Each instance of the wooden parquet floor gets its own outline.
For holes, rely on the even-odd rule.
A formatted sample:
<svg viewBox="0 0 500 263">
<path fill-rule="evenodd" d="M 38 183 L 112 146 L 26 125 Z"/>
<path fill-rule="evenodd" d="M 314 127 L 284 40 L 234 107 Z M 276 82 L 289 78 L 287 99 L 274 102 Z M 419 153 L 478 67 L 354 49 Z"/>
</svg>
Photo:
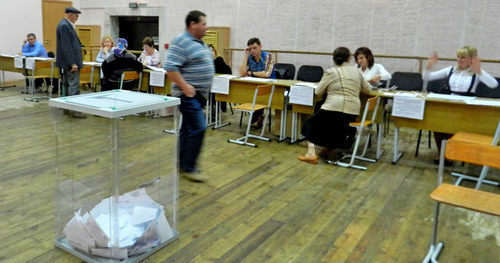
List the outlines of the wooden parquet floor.
<svg viewBox="0 0 500 263">
<path fill-rule="evenodd" d="M 234 124 L 218 130 L 207 129 L 204 147 L 200 159 L 200 167 L 211 179 L 205 184 L 193 183 L 181 178 L 179 188 L 179 239 L 143 261 L 146 262 L 421 262 L 427 251 L 431 233 L 432 216 L 434 204 L 428 196 L 435 186 L 437 168 L 432 162 L 436 148 L 427 149 L 427 138 L 423 140 L 419 157 L 415 158 L 414 153 L 418 131 L 402 129 L 401 146 L 405 154 L 397 165 L 391 165 L 392 129 L 385 138 L 384 147 L 386 151 L 378 163 L 367 164 L 367 172 L 333 166 L 322 160 L 316 165 L 300 162 L 295 157 L 306 152 L 305 142 L 294 144 L 258 141 L 259 148 L 254 148 L 227 143 L 227 139 L 237 139 L 244 131 L 238 127 L 239 116 L 226 113 L 223 117 Z M 47 100 L 36 103 L 23 101 L 18 88 L 11 88 L 0 92 L 0 250 L 0 262 L 81 262 L 81 260 L 54 246 L 55 230 L 55 147 Z M 439 239 L 446 243 L 440 258 L 440 262 L 500 262 L 500 223 L 498 218 L 442 205 Z M 477 175 L 480 168 L 456 163 L 447 172 L 446 180 L 450 181 L 449 171 L 460 171 Z M 143 117 L 127 117 L 126 121 L 146 125 L 154 120 Z M 491 170 L 489 178 L 500 180 L 498 170 Z M 499 187 L 484 186 L 483 190 L 499 193 Z M 89 126 L 82 134 L 92 137 L 93 127 Z M 95 117 L 91 116 L 85 121 L 100 121 Z"/>
</svg>

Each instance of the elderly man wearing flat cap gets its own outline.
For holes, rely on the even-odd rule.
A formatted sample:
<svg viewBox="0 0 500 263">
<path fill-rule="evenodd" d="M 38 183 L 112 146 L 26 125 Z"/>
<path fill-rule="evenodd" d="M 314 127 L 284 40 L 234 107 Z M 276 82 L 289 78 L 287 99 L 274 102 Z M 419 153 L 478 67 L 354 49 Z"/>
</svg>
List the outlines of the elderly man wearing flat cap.
<svg viewBox="0 0 500 263">
<path fill-rule="evenodd" d="M 63 86 L 63 96 L 69 96 L 79 94 L 79 70 L 83 67 L 82 46 L 75 29 L 74 24 L 77 20 L 81 12 L 77 9 L 73 7 L 69 7 L 65 9 L 65 16 L 59 23 L 56 30 L 57 42 L 56 65 L 62 70 Z"/>
</svg>

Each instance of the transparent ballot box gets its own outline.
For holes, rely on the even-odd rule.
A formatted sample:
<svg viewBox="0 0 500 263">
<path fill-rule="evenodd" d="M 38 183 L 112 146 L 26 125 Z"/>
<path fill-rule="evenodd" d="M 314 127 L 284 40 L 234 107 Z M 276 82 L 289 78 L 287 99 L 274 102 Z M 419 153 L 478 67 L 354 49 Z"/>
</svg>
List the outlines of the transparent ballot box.
<svg viewBox="0 0 500 263">
<path fill-rule="evenodd" d="M 179 119 L 178 107 L 180 100 L 176 98 L 122 90 L 108 91 L 53 99 L 49 101 L 50 109 L 56 140 L 56 180 L 55 199 L 56 221 L 56 246 L 88 262 L 138 262 L 178 238 L 177 223 L 178 174 L 177 167 L 177 142 Z M 154 111 L 168 109 L 174 114 L 170 117 L 154 118 Z"/>
</svg>

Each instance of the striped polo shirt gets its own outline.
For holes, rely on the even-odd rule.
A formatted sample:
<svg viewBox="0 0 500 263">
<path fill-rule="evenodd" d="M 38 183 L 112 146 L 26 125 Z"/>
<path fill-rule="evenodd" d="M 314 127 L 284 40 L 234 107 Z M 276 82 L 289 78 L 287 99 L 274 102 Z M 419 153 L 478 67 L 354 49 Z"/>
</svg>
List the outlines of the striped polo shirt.
<svg viewBox="0 0 500 263">
<path fill-rule="evenodd" d="M 181 34 L 173 39 L 167 54 L 164 68 L 166 71 L 179 72 L 185 80 L 188 83 L 196 88 L 201 93 L 207 97 L 212 84 L 215 72 L 212 54 L 207 45 L 201 40 L 197 39 L 186 30 Z M 172 95 L 177 97 L 183 95 L 183 93 L 179 87 L 174 83 L 172 83 Z"/>
</svg>

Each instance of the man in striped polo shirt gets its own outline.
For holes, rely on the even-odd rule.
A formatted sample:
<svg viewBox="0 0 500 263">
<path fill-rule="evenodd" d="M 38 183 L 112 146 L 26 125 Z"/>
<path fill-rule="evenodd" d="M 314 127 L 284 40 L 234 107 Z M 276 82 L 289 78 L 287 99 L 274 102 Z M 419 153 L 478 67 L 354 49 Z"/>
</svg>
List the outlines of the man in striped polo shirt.
<svg viewBox="0 0 500 263">
<path fill-rule="evenodd" d="M 215 70 L 211 51 L 201 39 L 206 33 L 207 28 L 206 23 L 206 16 L 202 11 L 195 10 L 188 13 L 186 20 L 186 30 L 172 40 L 166 59 L 165 68 L 169 79 L 173 82 L 172 89 L 172 95 L 181 98 L 180 110 L 183 116 L 182 123 L 179 135 L 179 167 L 182 175 L 191 181 L 200 182 L 204 182 L 209 179 L 199 171 L 196 167 L 197 160 L 202 146 L 206 125 L 205 118 L 203 111 L 209 91 L 211 87 Z"/>
</svg>

